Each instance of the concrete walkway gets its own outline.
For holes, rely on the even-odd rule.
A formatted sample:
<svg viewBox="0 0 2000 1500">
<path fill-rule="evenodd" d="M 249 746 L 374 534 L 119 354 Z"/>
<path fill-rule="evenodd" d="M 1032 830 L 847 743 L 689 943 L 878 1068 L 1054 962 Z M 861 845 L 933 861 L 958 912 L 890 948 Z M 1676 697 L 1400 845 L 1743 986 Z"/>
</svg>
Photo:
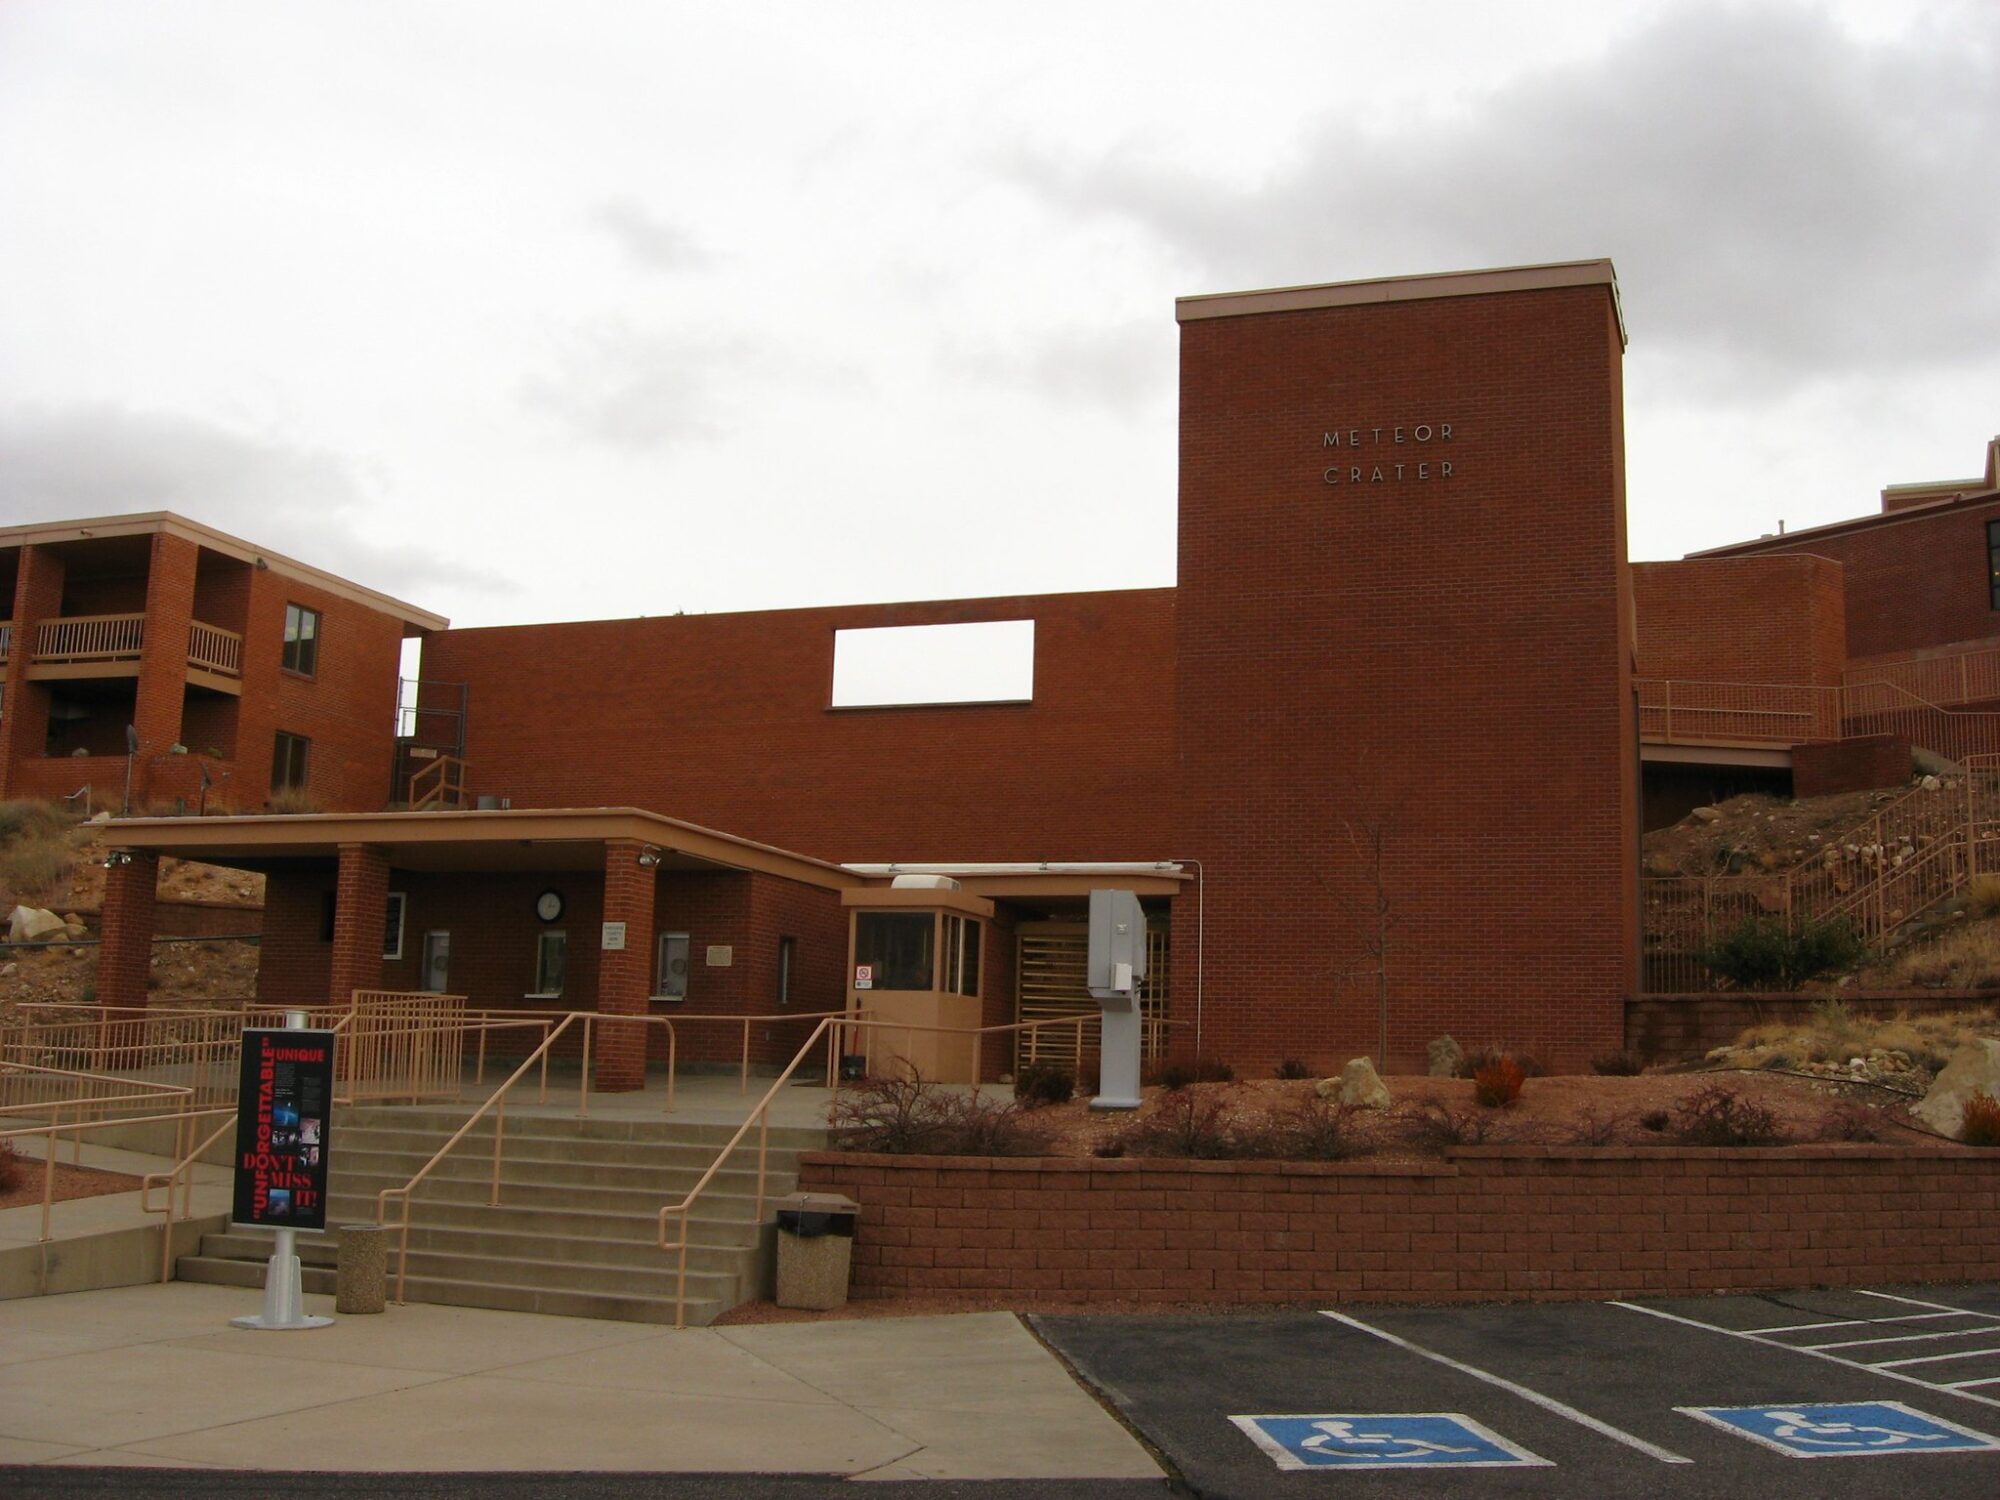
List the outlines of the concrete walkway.
<svg viewBox="0 0 2000 1500">
<path fill-rule="evenodd" d="M 1009 1313 L 874 1319 L 678 1331 L 628 1324 L 411 1304 L 300 1333 L 232 1329 L 229 1317 L 257 1310 L 257 1293 L 176 1283 L 0 1302 L 0 1463 L 393 1471 L 580 1471 L 823 1473 L 868 1478 L 1159 1478 L 1148 1454 Z M 307 1297 L 308 1312 L 331 1313 L 331 1298 Z"/>
</svg>

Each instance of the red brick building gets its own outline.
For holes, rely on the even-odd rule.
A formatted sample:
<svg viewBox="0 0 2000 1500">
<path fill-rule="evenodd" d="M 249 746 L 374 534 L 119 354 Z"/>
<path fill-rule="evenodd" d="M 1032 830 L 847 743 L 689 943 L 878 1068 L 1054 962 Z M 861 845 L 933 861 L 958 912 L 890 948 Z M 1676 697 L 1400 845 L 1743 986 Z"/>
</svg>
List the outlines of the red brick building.
<svg viewBox="0 0 2000 1500">
<path fill-rule="evenodd" d="M 1531 1049 L 1567 1068 L 1620 1045 L 1623 999 L 1636 986 L 1639 777 L 1631 576 L 1625 561 L 1620 310 L 1610 264 L 1595 262 L 1182 300 L 1179 585 L 1149 590 L 450 631 L 421 614 L 395 618 L 427 634 L 417 734 L 393 743 L 393 665 L 354 688 L 368 728 L 338 782 L 312 777 L 323 815 L 131 822 L 107 900 L 103 999 L 143 1004 L 151 860 L 168 851 L 266 871 L 270 892 L 262 986 L 267 998 L 317 999 L 373 986 L 451 988 L 479 1006 L 759 1016 L 771 1057 L 785 1055 L 784 1014 L 892 999 L 873 979 L 910 955 L 866 946 L 927 897 L 887 887 L 896 870 L 948 870 L 961 884 L 921 920 L 933 1014 L 988 1025 L 1088 1008 L 1077 973 L 1084 901 L 1093 885 L 1136 889 L 1153 925 L 1152 1038 L 1256 1070 L 1293 1056 L 1327 1067 L 1386 1042 L 1392 1065 L 1410 1066 L 1438 1033 Z M 836 692 L 842 646 L 883 628 L 948 625 L 1032 631 L 1032 684 L 956 702 L 843 701 Z M 247 688 L 237 715 L 236 763 L 279 728 L 311 736 L 273 679 L 253 738 Z M 52 613 L 42 565 L 23 561 L 16 580 L 17 622 Z M 380 811 L 439 792 L 450 811 Z M 636 1040 L 607 1081 L 636 1082 Z M 141 738 L 170 732 L 165 709 L 148 709 Z M 1772 641 L 1784 669 L 1815 645 Z"/>
</svg>

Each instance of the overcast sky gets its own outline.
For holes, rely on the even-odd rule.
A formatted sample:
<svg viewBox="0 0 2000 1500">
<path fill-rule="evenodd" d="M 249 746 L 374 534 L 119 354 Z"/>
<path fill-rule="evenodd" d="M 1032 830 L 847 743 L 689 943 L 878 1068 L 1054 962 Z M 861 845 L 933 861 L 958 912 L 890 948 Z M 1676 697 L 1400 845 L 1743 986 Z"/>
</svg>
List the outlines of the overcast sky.
<svg viewBox="0 0 2000 1500">
<path fill-rule="evenodd" d="M 1176 295 L 1608 255 L 1616 262 L 1632 341 L 1626 362 L 1631 555 L 1650 559 L 1871 511 L 1882 484 L 1975 474 L 2000 414 L 2000 7 L 1991 0 L 1279 4 L 673 4 L 0 0 L 0 522 L 171 508 L 472 624 L 1164 584 L 1174 581 Z"/>
</svg>

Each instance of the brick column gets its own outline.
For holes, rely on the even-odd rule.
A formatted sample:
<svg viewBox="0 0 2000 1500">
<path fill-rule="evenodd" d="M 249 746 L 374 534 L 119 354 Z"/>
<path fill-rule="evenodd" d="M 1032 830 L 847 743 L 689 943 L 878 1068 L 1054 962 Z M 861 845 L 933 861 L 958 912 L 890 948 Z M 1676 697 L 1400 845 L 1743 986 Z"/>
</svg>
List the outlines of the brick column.
<svg viewBox="0 0 2000 1500">
<path fill-rule="evenodd" d="M 135 768 L 134 812 L 150 782 L 149 769 L 152 761 L 180 741 L 186 684 L 187 658 L 199 549 L 195 543 L 163 532 L 154 534 L 144 629 L 133 721 L 141 745 Z"/>
<path fill-rule="evenodd" d="M 61 558 L 47 548 L 30 545 L 22 547 L 15 594 L 7 603 L 14 633 L 4 677 L 4 701 L 0 701 L 0 795 L 18 795 L 14 769 L 21 761 L 45 755 L 48 719 L 46 692 L 31 688 L 27 678 L 37 622 L 59 616 L 65 572 Z"/>
<path fill-rule="evenodd" d="M 383 950 L 390 868 L 384 855 L 372 846 L 343 843 L 340 847 L 328 1003 L 342 1007 L 349 1006 L 354 989 L 379 989 L 383 982 Z"/>
<path fill-rule="evenodd" d="M 114 856 L 123 855 L 127 862 L 112 864 L 107 868 L 103 899 L 96 983 L 98 1002 L 102 1007 L 143 1008 L 148 1004 L 148 986 L 154 931 L 158 860 L 154 853 L 142 851 L 114 851 Z"/>
<path fill-rule="evenodd" d="M 647 845 L 635 840 L 606 840 L 603 913 L 604 921 L 625 923 L 625 947 L 600 952 L 597 1009 L 601 1015 L 644 1015 L 651 989 L 656 870 L 637 863 Z M 595 1026 L 596 1087 L 608 1091 L 628 1091 L 643 1088 L 648 1027 L 600 1022 Z"/>
</svg>

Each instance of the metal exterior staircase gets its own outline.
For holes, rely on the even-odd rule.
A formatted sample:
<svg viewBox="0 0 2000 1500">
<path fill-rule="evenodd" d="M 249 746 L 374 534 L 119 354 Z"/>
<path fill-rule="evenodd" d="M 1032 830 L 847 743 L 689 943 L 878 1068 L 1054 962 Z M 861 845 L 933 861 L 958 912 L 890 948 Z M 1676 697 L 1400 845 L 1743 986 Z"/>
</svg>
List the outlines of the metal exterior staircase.
<svg viewBox="0 0 2000 1500">
<path fill-rule="evenodd" d="M 507 1122 L 499 1207 L 491 1206 L 491 1121 L 442 1162 L 412 1201 L 406 1300 L 651 1323 L 675 1322 L 675 1261 L 657 1245 L 659 1208 L 691 1188 L 732 1132 L 727 1126 L 516 1114 Z M 463 1108 L 370 1106 L 344 1111 L 334 1121 L 328 1223 L 374 1223 L 380 1189 L 405 1185 L 467 1117 Z M 756 1220 L 755 1162 L 720 1173 L 692 1218 L 686 1322 L 702 1326 L 769 1285 L 772 1230 Z M 198 1254 L 180 1259 L 176 1273 L 182 1280 L 261 1286 L 272 1237 L 264 1231 L 205 1235 Z M 792 1191 L 800 1151 L 824 1147 L 825 1131 L 772 1127 L 767 1196 Z M 336 1235 L 299 1237 L 304 1290 L 333 1292 Z M 389 1292 L 396 1297 L 396 1245 L 391 1241 Z"/>
</svg>

